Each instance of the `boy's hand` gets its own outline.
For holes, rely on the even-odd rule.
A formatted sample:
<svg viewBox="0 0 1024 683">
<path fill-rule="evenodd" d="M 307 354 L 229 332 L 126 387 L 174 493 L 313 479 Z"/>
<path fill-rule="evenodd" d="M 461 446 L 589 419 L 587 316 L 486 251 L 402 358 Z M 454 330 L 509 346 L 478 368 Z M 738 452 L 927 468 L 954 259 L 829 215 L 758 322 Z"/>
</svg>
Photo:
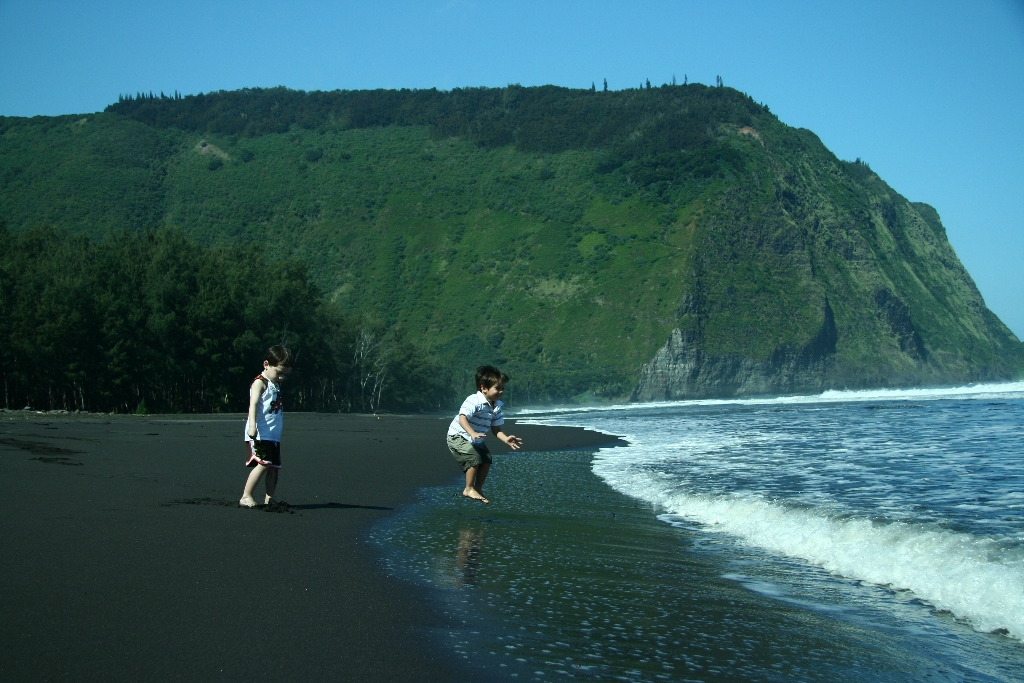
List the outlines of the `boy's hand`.
<svg viewBox="0 0 1024 683">
<path fill-rule="evenodd" d="M 522 445 L 522 439 L 516 436 L 512 435 L 508 435 L 505 443 L 513 450 L 518 450 Z"/>
<path fill-rule="evenodd" d="M 474 431 L 470 432 L 472 440 L 482 439 L 486 438 L 486 433 L 482 433 Z"/>
</svg>

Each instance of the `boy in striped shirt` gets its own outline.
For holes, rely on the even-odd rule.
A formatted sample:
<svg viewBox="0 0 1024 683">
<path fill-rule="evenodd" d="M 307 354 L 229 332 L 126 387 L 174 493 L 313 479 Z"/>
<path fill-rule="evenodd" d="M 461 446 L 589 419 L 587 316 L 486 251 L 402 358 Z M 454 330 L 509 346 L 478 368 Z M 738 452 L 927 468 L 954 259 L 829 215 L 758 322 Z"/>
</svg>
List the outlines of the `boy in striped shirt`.
<svg viewBox="0 0 1024 683">
<path fill-rule="evenodd" d="M 500 398 L 509 379 L 507 375 L 493 366 L 486 365 L 476 368 L 476 385 L 480 391 L 466 398 L 458 414 L 449 427 L 447 441 L 450 450 L 465 473 L 465 485 L 463 496 L 486 503 L 490 503 L 481 493 L 492 461 L 489 450 L 485 443 L 486 432 L 490 430 L 513 450 L 519 450 L 523 441 L 515 436 L 505 434 L 501 428 L 503 421 Z"/>
</svg>

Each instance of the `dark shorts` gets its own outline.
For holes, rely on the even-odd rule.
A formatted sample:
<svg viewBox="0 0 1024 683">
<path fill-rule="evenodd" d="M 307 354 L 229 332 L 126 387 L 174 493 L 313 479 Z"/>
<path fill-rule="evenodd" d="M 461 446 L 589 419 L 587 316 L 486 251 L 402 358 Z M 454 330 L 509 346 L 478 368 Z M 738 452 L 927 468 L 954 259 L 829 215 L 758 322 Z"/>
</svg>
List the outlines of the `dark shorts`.
<svg viewBox="0 0 1024 683">
<path fill-rule="evenodd" d="M 278 441 L 247 441 L 247 448 L 249 452 L 249 457 L 246 463 L 246 467 L 254 467 L 257 465 L 262 465 L 269 468 L 276 469 L 281 469 L 280 444 Z"/>
<path fill-rule="evenodd" d="M 464 472 L 471 468 L 484 464 L 492 464 L 492 459 L 489 450 L 485 443 L 475 444 L 458 435 L 448 435 L 447 440 L 448 446 L 452 454 Z"/>
</svg>

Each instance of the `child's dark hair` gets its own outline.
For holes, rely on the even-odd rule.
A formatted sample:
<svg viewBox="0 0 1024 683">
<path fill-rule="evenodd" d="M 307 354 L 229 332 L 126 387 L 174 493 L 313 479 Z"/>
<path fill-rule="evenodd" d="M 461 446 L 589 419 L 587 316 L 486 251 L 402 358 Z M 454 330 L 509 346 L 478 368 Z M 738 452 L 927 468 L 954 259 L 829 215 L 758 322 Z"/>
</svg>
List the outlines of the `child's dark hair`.
<svg viewBox="0 0 1024 683">
<path fill-rule="evenodd" d="M 291 351 L 286 347 L 282 345 L 274 345 L 266 351 L 264 359 L 273 367 L 279 366 L 290 367 L 293 365 L 294 357 Z"/>
<path fill-rule="evenodd" d="M 476 387 L 478 388 L 482 386 L 488 389 L 499 383 L 506 384 L 509 380 L 508 376 L 497 368 L 490 365 L 484 365 L 476 368 Z"/>
</svg>

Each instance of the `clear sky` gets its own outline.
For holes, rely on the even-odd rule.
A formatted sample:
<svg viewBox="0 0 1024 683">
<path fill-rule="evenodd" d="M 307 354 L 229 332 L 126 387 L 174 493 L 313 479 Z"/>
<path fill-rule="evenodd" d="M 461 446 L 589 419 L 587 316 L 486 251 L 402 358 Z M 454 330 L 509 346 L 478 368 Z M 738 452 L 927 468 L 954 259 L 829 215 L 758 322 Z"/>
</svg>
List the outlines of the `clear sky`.
<svg viewBox="0 0 1024 683">
<path fill-rule="evenodd" d="M 0 115 L 32 116 L 99 111 L 123 93 L 179 91 L 183 94 L 276 85 L 308 90 L 526 85 L 599 86 L 605 77 L 611 89 L 634 87 L 649 78 L 655 86 L 677 77 L 713 85 L 716 77 L 766 104 L 787 124 L 810 129 L 841 159 L 861 158 L 908 200 L 929 202 L 939 210 L 951 242 L 993 310 L 1024 340 L 1024 0 L 755 2 L 550 0 L 540 1 L 303 2 L 219 1 L 154 3 L 107 0 L 0 0 Z"/>
</svg>

